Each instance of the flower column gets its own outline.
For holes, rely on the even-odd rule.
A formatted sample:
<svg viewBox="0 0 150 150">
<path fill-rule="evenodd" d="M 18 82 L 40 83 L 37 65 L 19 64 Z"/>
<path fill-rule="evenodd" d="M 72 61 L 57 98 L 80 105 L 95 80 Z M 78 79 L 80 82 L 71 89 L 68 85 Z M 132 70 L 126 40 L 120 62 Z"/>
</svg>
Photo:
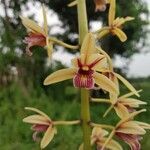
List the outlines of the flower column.
<svg viewBox="0 0 150 150">
<path fill-rule="evenodd" d="M 84 148 L 82 149 L 87 150 L 91 150 L 90 138 L 91 136 L 91 129 L 89 125 L 90 119 L 90 114 L 89 97 L 89 91 L 85 89 L 81 89 L 81 116 L 83 132 L 83 138 Z M 81 45 L 83 42 L 85 36 L 88 32 L 87 17 L 86 11 L 86 7 L 85 0 L 78 0 L 78 6 L 77 4 L 78 10 L 78 18 L 79 34 L 79 44 Z"/>
</svg>

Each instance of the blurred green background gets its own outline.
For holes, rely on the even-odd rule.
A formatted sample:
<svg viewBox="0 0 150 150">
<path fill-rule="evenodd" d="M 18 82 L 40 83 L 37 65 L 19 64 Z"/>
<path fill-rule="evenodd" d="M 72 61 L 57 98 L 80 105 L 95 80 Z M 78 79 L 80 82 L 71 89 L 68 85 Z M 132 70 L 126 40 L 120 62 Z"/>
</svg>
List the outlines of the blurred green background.
<svg viewBox="0 0 150 150">
<path fill-rule="evenodd" d="M 59 23 L 53 23 L 49 25 L 50 34 L 68 43 L 77 44 L 78 33 L 77 22 L 77 15 L 75 7 L 69 9 L 66 5 L 70 2 L 65 0 L 54 0 L 56 1 L 44 0 L 31 1 L 25 0 L 2 0 L 0 4 L 0 65 L 0 150 L 27 150 L 25 149 L 36 150 L 40 149 L 39 143 L 35 143 L 32 139 L 32 132 L 29 125 L 22 122 L 22 119 L 31 113 L 24 110 L 24 107 L 28 106 L 37 108 L 48 114 L 53 120 L 74 120 L 80 118 L 80 103 L 79 90 L 72 87 L 72 81 L 67 81 L 46 87 L 43 86 L 43 81 L 47 75 L 56 70 L 66 67 L 63 63 L 55 60 L 50 65 L 47 60 L 46 52 L 43 48 L 35 47 L 33 49 L 33 57 L 28 57 L 24 52 L 25 48 L 25 44 L 22 42 L 26 34 L 25 28 L 23 27 L 19 18 L 19 15 L 25 15 L 42 22 L 42 17 L 35 15 L 34 10 L 41 9 L 41 3 L 44 3 L 49 10 L 48 15 L 50 21 L 53 22 L 53 14 L 58 16 Z M 131 56 L 141 51 L 141 48 L 146 47 L 146 40 L 148 36 L 148 6 L 145 1 L 135 0 L 131 0 L 129 4 L 124 0 L 117 0 L 117 16 L 126 16 L 130 15 L 135 17 L 135 21 L 127 24 L 124 29 L 128 36 L 128 42 L 122 43 L 116 37 L 108 36 L 101 42 L 101 46 L 111 55 L 113 59 L 117 55 L 130 60 Z M 80 126 L 67 127 L 61 126 L 58 129 L 58 133 L 50 145 L 45 149 L 60 150 L 77 150 L 82 141 L 82 134 Z M 146 106 L 147 112 L 139 115 L 136 119 L 150 123 L 149 115 L 150 115 L 149 103 L 150 93 L 149 91 L 150 87 L 150 77 L 145 78 L 129 79 L 137 89 L 143 89 L 140 99 L 145 101 L 149 104 Z M 113 115 L 108 115 L 106 119 L 101 117 L 104 112 L 108 107 L 108 105 L 98 104 L 91 104 L 91 112 L 92 120 L 98 122 L 114 124 L 118 119 L 113 111 Z M 92 0 L 87 0 L 88 10 L 89 26 L 92 30 L 92 24 L 97 20 L 105 25 L 107 22 L 107 9 L 106 12 L 96 13 L 94 11 L 94 4 Z M 150 131 L 144 137 L 142 141 L 142 150 L 149 150 L 150 146 L 149 140 L 150 136 Z M 117 71 L 126 76 L 127 69 L 128 65 L 124 68 L 116 68 Z M 94 96 L 100 95 L 101 91 L 91 91 Z M 57 46 L 54 46 L 54 51 L 64 50 Z M 122 87 L 122 92 L 124 93 L 128 92 L 126 88 Z M 128 150 L 130 148 L 126 145 L 124 145 L 124 150 Z M 77 52 L 66 50 L 74 54 Z M 62 60 L 64 59 L 62 55 Z"/>
</svg>

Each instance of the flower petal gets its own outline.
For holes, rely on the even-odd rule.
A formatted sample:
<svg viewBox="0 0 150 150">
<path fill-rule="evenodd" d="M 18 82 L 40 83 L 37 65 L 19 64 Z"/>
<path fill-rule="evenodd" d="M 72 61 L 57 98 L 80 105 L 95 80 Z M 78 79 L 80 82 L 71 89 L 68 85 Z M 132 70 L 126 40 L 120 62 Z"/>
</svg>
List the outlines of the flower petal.
<svg viewBox="0 0 150 150">
<path fill-rule="evenodd" d="M 135 95 L 134 92 L 130 92 L 130 93 L 125 94 L 119 97 L 120 99 L 129 97 Z M 143 90 L 139 90 L 137 91 L 138 93 L 142 91 Z"/>
<path fill-rule="evenodd" d="M 87 64 L 88 60 L 90 57 L 90 55 L 96 52 L 96 49 L 95 44 L 96 46 L 94 35 L 92 33 L 88 33 L 85 37 L 83 43 L 81 47 L 81 54 L 85 54 L 83 56 L 85 57 L 81 57 L 81 60 L 82 64 Z"/>
<path fill-rule="evenodd" d="M 118 103 L 114 108 L 117 114 L 121 119 L 129 116 L 129 113 L 127 108 L 123 105 Z"/>
<path fill-rule="evenodd" d="M 49 39 L 50 38 L 46 37 L 46 41 L 47 51 L 48 57 L 51 58 L 53 49 L 53 43 L 49 41 Z"/>
<path fill-rule="evenodd" d="M 36 124 L 45 125 L 49 125 L 50 124 L 50 120 L 49 120 L 43 116 L 39 115 L 33 115 L 29 116 L 23 119 L 23 123 L 24 122 L 32 124 Z"/>
<path fill-rule="evenodd" d="M 150 124 L 142 122 L 137 121 L 133 121 L 141 127 L 145 129 L 150 129 Z"/>
<path fill-rule="evenodd" d="M 75 0 L 67 5 L 68 7 L 72 7 L 78 4 L 78 2 L 79 1 Z"/>
<path fill-rule="evenodd" d="M 147 103 L 140 100 L 139 100 L 132 98 L 127 98 L 123 99 L 119 99 L 119 102 L 124 105 L 132 107 L 136 107 L 134 108 L 139 107 L 139 105 L 143 105 L 147 104 Z"/>
<path fill-rule="evenodd" d="M 107 28 L 103 30 L 97 34 L 97 38 L 100 39 L 109 33 L 110 33 L 109 27 L 107 30 Z"/>
<path fill-rule="evenodd" d="M 116 141 L 112 139 L 107 143 L 106 147 L 105 145 L 106 149 L 115 150 L 123 150 L 123 149 L 120 144 Z M 102 138 L 104 139 L 100 142 L 98 142 L 102 144 L 100 144 L 101 146 L 105 143 L 106 139 L 107 138 Z"/>
<path fill-rule="evenodd" d="M 114 30 L 113 28 L 112 33 L 116 35 L 116 37 L 117 35 L 119 39 L 123 42 L 125 42 L 127 39 L 127 37 L 125 33 L 120 29 L 116 27 L 114 27 Z"/>
<path fill-rule="evenodd" d="M 139 94 L 135 88 L 124 78 L 120 75 L 116 73 L 114 73 L 117 78 L 125 84 L 127 88 L 131 90 L 135 95 L 139 97 Z"/>
<path fill-rule="evenodd" d="M 26 110 L 30 110 L 35 112 L 43 116 L 49 120 L 51 120 L 48 115 L 47 115 L 43 112 L 35 108 L 31 107 L 25 107 Z"/>
<path fill-rule="evenodd" d="M 129 121 L 127 122 L 126 122 L 120 125 L 120 126 L 117 130 L 117 132 L 119 132 L 127 134 L 142 135 L 146 133 L 146 131 L 135 122 L 133 121 Z"/>
<path fill-rule="evenodd" d="M 110 3 L 109 14 L 108 23 L 109 21 L 109 26 L 111 26 L 112 25 L 115 18 L 116 4 L 116 0 L 111 0 Z"/>
<path fill-rule="evenodd" d="M 73 81 L 73 83 L 75 87 L 80 88 L 93 89 L 94 87 L 94 80 L 92 76 L 93 75 L 82 75 L 78 73 L 74 76 Z"/>
<path fill-rule="evenodd" d="M 84 144 L 83 143 L 79 146 L 79 150 L 84 150 Z"/>
<path fill-rule="evenodd" d="M 51 141 L 56 133 L 56 129 L 54 128 L 51 127 L 53 126 L 50 126 L 45 133 L 43 139 L 42 137 L 41 145 L 41 149 L 44 149 Z"/>
<path fill-rule="evenodd" d="M 95 83 L 101 87 L 103 89 L 111 93 L 117 94 L 116 93 L 118 94 L 119 93 L 118 89 L 114 83 L 105 76 L 99 73 L 95 72 L 93 75 L 94 79 L 95 79 Z"/>
<path fill-rule="evenodd" d="M 112 61 L 109 55 L 100 47 L 96 47 L 97 50 L 106 57 L 109 65 L 110 71 L 113 71 L 113 66 Z"/>
<path fill-rule="evenodd" d="M 69 79 L 73 78 L 76 72 L 76 69 L 74 68 L 69 68 L 67 69 L 62 69 L 55 72 L 49 75 L 44 81 L 44 85 L 47 85 L 55 83 Z"/>
<path fill-rule="evenodd" d="M 48 31 L 47 20 L 45 8 L 44 3 L 42 7 L 43 15 L 44 23 L 44 27 L 45 35 L 48 36 Z"/>
<path fill-rule="evenodd" d="M 140 137 L 141 136 L 129 134 L 120 133 L 116 133 L 116 135 L 130 146 L 131 150 L 140 150 L 141 148 L 140 141 L 139 143 Z"/>
<path fill-rule="evenodd" d="M 22 17 L 20 17 L 24 26 L 28 29 L 34 32 L 40 33 L 45 36 L 45 33 L 43 29 L 38 25 L 37 24 L 37 23 L 27 18 L 20 16 Z"/>
</svg>

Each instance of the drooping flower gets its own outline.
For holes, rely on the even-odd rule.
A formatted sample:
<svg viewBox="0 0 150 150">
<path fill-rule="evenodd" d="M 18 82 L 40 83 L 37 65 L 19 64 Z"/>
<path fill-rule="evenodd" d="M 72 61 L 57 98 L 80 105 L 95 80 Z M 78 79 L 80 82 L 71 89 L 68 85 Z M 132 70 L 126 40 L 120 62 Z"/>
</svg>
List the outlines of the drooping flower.
<svg viewBox="0 0 150 150">
<path fill-rule="evenodd" d="M 94 84 L 96 84 L 100 86 L 105 90 L 110 92 L 111 93 L 118 93 L 118 91 L 114 83 L 105 76 L 98 72 L 96 72 L 100 70 L 107 65 L 104 56 L 99 54 L 96 52 L 95 43 L 95 39 L 92 33 L 88 33 L 85 38 L 83 43 L 81 47 L 81 53 L 80 57 L 78 57 L 72 60 L 72 63 L 73 67 L 71 68 L 59 70 L 53 73 L 46 78 L 44 82 L 44 85 L 48 85 L 54 83 L 55 83 L 69 79 L 73 78 L 73 82 L 75 87 L 82 88 L 90 89 L 94 88 Z"/>
<path fill-rule="evenodd" d="M 142 138 L 141 136 L 145 134 L 146 133 L 145 129 L 150 129 L 150 124 L 144 123 L 145 122 L 134 121 L 134 117 L 141 113 L 141 112 L 145 112 L 147 110 L 145 109 L 141 109 L 143 110 L 136 111 L 126 116 L 122 116 L 121 120 L 118 122 L 115 128 L 111 133 L 103 145 L 102 149 L 104 149 L 109 142 L 115 134 L 118 138 L 119 138 L 125 142 L 130 146 L 131 150 L 140 150 L 141 144 L 140 146 L 140 141 Z"/>
<path fill-rule="evenodd" d="M 109 33 L 112 33 L 110 34 L 115 35 L 123 42 L 127 40 L 127 38 L 126 34 L 122 31 L 122 27 L 125 22 L 130 21 L 134 19 L 135 18 L 131 17 L 128 16 L 124 18 L 123 17 L 119 18 L 118 16 L 115 20 L 116 2 L 116 0 L 111 0 L 110 3 L 109 13 L 108 22 L 109 26 L 104 27 L 96 32 L 98 33 L 98 38 L 100 38 Z"/>
<path fill-rule="evenodd" d="M 141 148 L 140 140 L 142 139 L 142 137 L 140 137 L 146 133 L 145 129 L 150 129 L 150 124 L 144 123 L 145 122 L 134 121 L 133 118 L 140 113 L 146 110 L 142 110 L 140 111 L 134 112 L 129 115 L 129 116 L 122 118 L 122 120 L 117 124 L 115 134 L 116 136 L 125 142 L 130 146 L 131 150 L 140 150 Z"/>
<path fill-rule="evenodd" d="M 41 141 L 40 147 L 42 148 L 40 149 L 43 149 L 50 143 L 54 136 L 57 132 L 56 128 L 53 126 L 53 122 L 46 114 L 39 110 L 34 108 L 28 107 L 27 107 L 24 109 L 30 110 L 37 113 L 36 115 L 31 115 L 23 119 L 23 123 L 24 122 L 31 124 L 32 124 L 32 128 L 30 128 L 34 131 L 33 135 L 33 139 L 36 141 L 41 139 L 38 137 L 38 133 L 44 132 L 44 135 Z"/>
<path fill-rule="evenodd" d="M 97 150 L 101 150 L 101 147 L 102 149 L 104 143 L 106 142 L 108 133 L 107 131 L 99 127 L 94 127 L 92 131 L 91 142 L 92 145 L 96 144 L 97 146 Z M 111 150 L 123 150 L 123 149 L 120 144 L 116 141 L 112 139 L 107 143 L 107 144 L 105 148 Z"/>
<path fill-rule="evenodd" d="M 110 0 L 94 0 L 95 5 L 95 9 L 96 13 L 98 11 L 105 11 L 106 9 L 107 2 L 108 4 Z"/>
<path fill-rule="evenodd" d="M 140 100 L 133 98 L 131 98 L 129 97 L 135 94 L 132 92 L 125 94 L 119 97 L 115 96 L 117 97 L 114 96 L 112 99 L 111 97 L 109 103 L 110 101 L 111 105 L 107 110 L 104 115 L 105 116 L 109 113 L 112 108 L 114 108 L 117 114 L 120 118 L 123 118 L 127 116 L 131 113 L 137 110 L 135 109 L 137 108 L 141 105 L 143 105 L 147 104 L 147 103 Z M 110 97 L 112 96 L 114 95 L 110 95 Z M 138 91 L 139 92 L 142 90 Z"/>
<path fill-rule="evenodd" d="M 43 27 L 40 27 L 40 26 L 36 24 L 37 23 L 27 18 L 21 16 L 21 18 L 23 25 L 27 28 L 28 34 L 27 38 L 26 36 L 24 42 L 25 43 L 27 44 L 26 50 L 26 53 L 31 56 L 32 54 L 31 48 L 34 46 L 38 46 L 45 47 L 46 45 L 47 49 L 47 53 L 49 57 L 51 56 L 53 45 L 53 43 L 49 41 L 48 32 L 47 21 L 46 14 L 44 6 L 42 7 L 43 13 L 44 23 Z"/>
</svg>

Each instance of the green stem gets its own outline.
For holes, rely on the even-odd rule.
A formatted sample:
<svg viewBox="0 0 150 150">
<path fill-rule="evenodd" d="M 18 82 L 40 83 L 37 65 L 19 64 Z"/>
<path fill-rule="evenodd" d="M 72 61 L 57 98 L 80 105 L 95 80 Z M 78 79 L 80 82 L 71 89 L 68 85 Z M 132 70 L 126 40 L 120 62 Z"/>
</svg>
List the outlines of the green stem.
<svg viewBox="0 0 150 150">
<path fill-rule="evenodd" d="M 91 128 L 89 122 L 90 124 L 90 108 L 89 104 L 90 106 L 89 101 L 89 91 L 85 89 L 81 89 L 81 116 L 82 122 L 83 136 L 84 150 L 91 150 L 90 138 L 91 136 Z"/>
<path fill-rule="evenodd" d="M 90 138 L 91 136 L 91 128 L 89 124 L 90 120 L 90 114 L 89 97 L 89 91 L 85 89 L 81 89 L 81 118 L 82 122 L 83 136 L 84 150 L 91 150 Z M 88 33 L 87 16 L 86 8 L 86 4 L 85 0 L 78 0 L 78 6 L 77 4 L 78 14 L 78 18 L 79 34 L 79 44 L 82 45 L 85 35 Z"/>
<path fill-rule="evenodd" d="M 79 44 L 81 45 L 83 41 L 85 36 L 88 32 L 87 17 L 86 9 L 86 5 L 85 0 L 78 0 L 78 6 L 77 4 L 78 12 L 78 19 L 79 33 Z"/>
</svg>

